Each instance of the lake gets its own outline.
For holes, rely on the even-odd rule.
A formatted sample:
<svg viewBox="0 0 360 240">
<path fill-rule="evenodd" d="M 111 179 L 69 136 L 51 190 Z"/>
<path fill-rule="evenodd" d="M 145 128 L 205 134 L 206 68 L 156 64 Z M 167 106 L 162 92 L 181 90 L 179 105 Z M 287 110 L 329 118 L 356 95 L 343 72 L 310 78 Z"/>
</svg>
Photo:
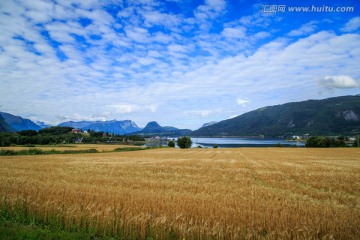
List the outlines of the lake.
<svg viewBox="0 0 360 240">
<path fill-rule="evenodd" d="M 223 148 L 246 147 L 271 147 L 280 144 L 287 147 L 295 146 L 300 147 L 304 147 L 305 143 L 304 142 L 300 142 L 286 141 L 283 139 L 265 139 L 243 138 L 191 138 L 192 142 L 192 147 L 198 147 L 198 146 L 211 148 L 216 144 L 217 144 L 219 148 Z"/>
</svg>

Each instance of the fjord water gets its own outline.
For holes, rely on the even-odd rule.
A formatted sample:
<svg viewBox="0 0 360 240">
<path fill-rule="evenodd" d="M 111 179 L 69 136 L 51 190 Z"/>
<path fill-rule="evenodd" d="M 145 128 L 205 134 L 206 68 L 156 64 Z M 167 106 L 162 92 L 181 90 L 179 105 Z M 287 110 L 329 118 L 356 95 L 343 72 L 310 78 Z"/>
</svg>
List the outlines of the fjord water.
<svg viewBox="0 0 360 240">
<path fill-rule="evenodd" d="M 213 147 L 215 144 L 219 146 L 217 147 L 223 148 L 246 147 L 268 147 L 277 146 L 280 144 L 283 146 L 292 147 L 290 146 L 297 147 L 302 147 L 305 145 L 304 142 L 294 141 L 287 141 L 283 139 L 267 139 L 245 138 L 191 138 L 192 142 L 192 147 L 199 147 L 197 146 L 206 147 Z"/>
</svg>

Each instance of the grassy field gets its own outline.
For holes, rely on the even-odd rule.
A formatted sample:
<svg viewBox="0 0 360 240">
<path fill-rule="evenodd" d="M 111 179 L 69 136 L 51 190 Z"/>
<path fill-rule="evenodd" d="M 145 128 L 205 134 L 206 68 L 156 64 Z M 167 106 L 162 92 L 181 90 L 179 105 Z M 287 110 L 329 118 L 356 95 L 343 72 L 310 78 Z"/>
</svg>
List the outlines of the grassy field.
<svg viewBox="0 0 360 240">
<path fill-rule="evenodd" d="M 145 151 L 92 154 L 22 156 L 0 156 L 0 201 L 2 218 L 11 221 L 54 227 L 60 231 L 81 232 L 97 237 L 113 236 L 119 239 L 360 239 L 360 149 L 351 148 L 325 149 L 287 148 L 191 149 L 185 150 L 165 148 Z"/>
</svg>

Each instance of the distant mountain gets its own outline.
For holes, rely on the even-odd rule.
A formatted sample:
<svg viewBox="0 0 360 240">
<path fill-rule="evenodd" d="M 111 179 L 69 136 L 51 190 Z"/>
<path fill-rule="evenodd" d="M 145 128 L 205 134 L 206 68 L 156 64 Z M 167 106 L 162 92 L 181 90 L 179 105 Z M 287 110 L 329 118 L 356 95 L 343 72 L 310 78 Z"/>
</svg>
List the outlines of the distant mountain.
<svg viewBox="0 0 360 240">
<path fill-rule="evenodd" d="M 86 130 L 88 129 L 87 127 L 93 124 L 100 123 L 102 122 L 100 121 L 76 121 L 78 122 L 72 121 L 66 121 L 68 122 L 64 122 L 57 125 L 63 127 L 70 127 L 78 129 L 82 129 Z"/>
<path fill-rule="evenodd" d="M 38 121 L 36 123 L 39 127 L 43 128 L 47 128 L 51 127 L 51 125 L 44 122 Z"/>
<path fill-rule="evenodd" d="M 135 132 L 141 130 L 136 124 L 137 123 L 130 121 L 132 120 L 125 120 L 121 121 L 114 120 L 110 121 L 107 121 L 94 123 L 86 127 L 92 130 L 97 131 L 111 132 L 117 134 L 127 134 Z"/>
<path fill-rule="evenodd" d="M 156 121 L 151 121 L 153 122 L 149 122 L 145 127 L 146 128 L 143 128 L 141 132 L 144 133 L 162 133 L 167 131 L 167 130 L 160 126 Z"/>
<path fill-rule="evenodd" d="M 209 126 L 217 123 L 217 121 L 211 121 L 213 122 L 205 123 L 203 124 L 201 128 Z"/>
<path fill-rule="evenodd" d="M 240 136 L 261 135 L 272 136 L 291 135 L 289 134 L 297 135 L 309 133 L 312 135 L 336 135 L 343 134 L 352 135 L 360 132 L 360 95 L 355 96 L 349 96 L 337 97 L 320 100 L 311 100 L 299 102 L 295 102 L 261 108 L 241 115 L 237 117 L 230 119 L 193 131 L 192 136 Z"/>
<path fill-rule="evenodd" d="M 13 132 L 16 130 L 12 128 L 4 119 L 0 114 L 0 132 Z"/>
<path fill-rule="evenodd" d="M 121 135 L 135 132 L 141 130 L 136 124 L 136 123 L 130 120 L 116 121 L 118 120 L 112 120 L 108 121 L 81 121 L 77 122 L 71 121 L 62 123 L 57 126 L 65 126 L 86 130 L 91 129 L 89 130 L 108 132 L 116 134 L 121 134 Z"/>
<path fill-rule="evenodd" d="M 191 134 L 191 130 L 189 129 L 179 129 L 174 127 L 168 126 L 163 127 L 158 124 L 157 122 L 154 121 L 150 122 L 145 126 L 145 128 L 140 131 L 132 133 L 135 135 L 136 134 L 150 136 L 156 135 L 163 136 L 180 136 L 189 135 Z"/>
<path fill-rule="evenodd" d="M 41 129 L 42 128 L 30 120 L 22 117 L 13 115 L 8 113 L 2 112 L 0 112 L 0 114 L 7 124 L 8 123 L 15 131 L 30 130 L 35 130 L 37 131 Z"/>
</svg>

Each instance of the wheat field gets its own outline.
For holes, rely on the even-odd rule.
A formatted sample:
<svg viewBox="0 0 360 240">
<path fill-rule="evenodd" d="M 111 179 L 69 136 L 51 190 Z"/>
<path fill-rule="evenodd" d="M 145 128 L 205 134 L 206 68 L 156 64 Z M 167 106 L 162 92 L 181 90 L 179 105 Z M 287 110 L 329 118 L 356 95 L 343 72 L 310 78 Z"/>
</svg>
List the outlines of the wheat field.
<svg viewBox="0 0 360 240">
<path fill-rule="evenodd" d="M 334 149 L 280 148 L 195 149 L 172 149 L 166 148 L 133 152 L 62 155 L 14 156 L 0 157 L 0 204 L 14 210 L 20 205 L 26 205 L 26 214 L 47 221 L 56 218 L 65 229 L 84 228 L 98 236 L 104 233 L 126 239 L 360 239 L 360 149 L 350 148 Z"/>
</svg>

